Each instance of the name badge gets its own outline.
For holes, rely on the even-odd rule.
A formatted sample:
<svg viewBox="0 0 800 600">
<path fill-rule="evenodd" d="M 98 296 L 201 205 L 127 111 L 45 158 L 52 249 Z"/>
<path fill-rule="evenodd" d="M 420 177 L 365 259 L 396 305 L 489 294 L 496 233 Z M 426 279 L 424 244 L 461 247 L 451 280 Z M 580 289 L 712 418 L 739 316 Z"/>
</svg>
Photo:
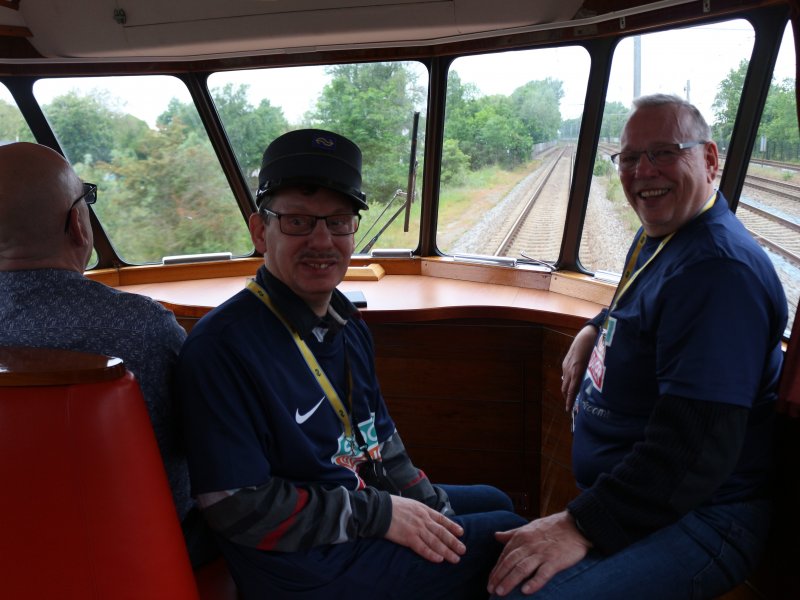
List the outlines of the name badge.
<svg viewBox="0 0 800 600">
<path fill-rule="evenodd" d="M 593 386 L 597 390 L 602 392 L 605 372 L 605 367 L 604 363 L 606 344 L 606 331 L 603 330 L 592 352 L 587 370 L 588 374 Z"/>
<path fill-rule="evenodd" d="M 613 317 L 609 317 L 608 319 L 605 343 L 605 347 L 611 347 L 614 335 L 617 319 Z"/>
</svg>

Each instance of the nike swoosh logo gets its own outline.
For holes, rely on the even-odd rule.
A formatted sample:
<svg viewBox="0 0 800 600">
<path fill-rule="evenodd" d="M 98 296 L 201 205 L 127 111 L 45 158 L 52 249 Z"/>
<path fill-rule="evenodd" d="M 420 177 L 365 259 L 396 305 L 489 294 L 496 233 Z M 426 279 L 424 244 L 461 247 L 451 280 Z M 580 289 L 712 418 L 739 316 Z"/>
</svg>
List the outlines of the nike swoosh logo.
<svg viewBox="0 0 800 600">
<path fill-rule="evenodd" d="M 309 411 L 303 414 L 299 413 L 299 409 L 296 409 L 295 419 L 297 424 L 302 424 L 312 416 L 325 399 L 324 395 L 317 404 Z"/>
</svg>

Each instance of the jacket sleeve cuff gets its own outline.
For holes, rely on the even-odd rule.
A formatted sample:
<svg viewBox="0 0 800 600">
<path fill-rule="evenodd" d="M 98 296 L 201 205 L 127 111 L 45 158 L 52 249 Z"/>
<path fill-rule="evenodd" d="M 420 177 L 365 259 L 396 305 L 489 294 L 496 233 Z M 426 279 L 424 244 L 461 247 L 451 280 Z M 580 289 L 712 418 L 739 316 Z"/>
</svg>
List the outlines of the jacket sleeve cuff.
<svg viewBox="0 0 800 600">
<path fill-rule="evenodd" d="M 593 548 L 606 555 L 612 554 L 630 545 L 634 540 L 630 539 L 604 508 L 601 502 L 590 492 L 585 492 L 567 504 L 567 511 L 572 515 L 581 534 L 592 543 Z"/>
<path fill-rule="evenodd" d="M 392 515 L 392 506 L 391 495 L 387 492 L 378 490 L 374 488 L 367 488 L 363 490 L 369 497 L 368 501 L 370 508 L 368 516 L 361 516 L 354 514 L 356 520 L 361 521 L 362 525 L 359 529 L 357 537 L 383 538 L 391 525 Z"/>
<path fill-rule="evenodd" d="M 588 325 L 592 325 L 599 331 L 602 327 L 603 324 L 606 319 L 609 311 L 605 307 L 600 313 L 591 319 L 584 323 L 584 327 Z"/>
</svg>

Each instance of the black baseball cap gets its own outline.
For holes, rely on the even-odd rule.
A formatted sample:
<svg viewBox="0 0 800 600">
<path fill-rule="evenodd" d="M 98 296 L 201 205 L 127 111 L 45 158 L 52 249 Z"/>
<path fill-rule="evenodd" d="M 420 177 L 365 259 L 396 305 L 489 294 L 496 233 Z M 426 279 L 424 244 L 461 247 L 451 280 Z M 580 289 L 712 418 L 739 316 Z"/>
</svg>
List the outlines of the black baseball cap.
<svg viewBox="0 0 800 600">
<path fill-rule="evenodd" d="M 265 150 L 259 174 L 259 186 L 256 197 L 256 203 L 260 206 L 264 198 L 270 195 L 280 188 L 292 185 L 317 185 L 343 193 L 350 198 L 358 209 L 367 210 L 366 195 L 361 189 L 361 152 L 357 145 L 345 137 L 332 132 L 318 129 L 302 129 L 289 132 L 275 139 Z"/>
</svg>

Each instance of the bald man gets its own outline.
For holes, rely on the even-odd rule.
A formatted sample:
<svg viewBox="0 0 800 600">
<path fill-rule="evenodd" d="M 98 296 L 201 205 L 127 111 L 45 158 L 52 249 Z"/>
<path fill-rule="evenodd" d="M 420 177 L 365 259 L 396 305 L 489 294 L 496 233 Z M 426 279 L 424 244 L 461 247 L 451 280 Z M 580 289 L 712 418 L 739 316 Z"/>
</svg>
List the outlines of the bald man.
<svg viewBox="0 0 800 600">
<path fill-rule="evenodd" d="M 92 352 L 119 357 L 137 377 L 148 409 L 193 563 L 200 564 L 208 558 L 204 526 L 191 500 L 185 455 L 178 437 L 170 391 L 172 370 L 185 335 L 173 314 L 149 298 L 119 291 L 84 277 L 83 272 L 92 251 L 93 241 L 88 204 L 96 200 L 96 187 L 82 182 L 67 161 L 58 153 L 44 146 L 30 143 L 14 143 L 0 147 L 0 345 L 46 347 Z"/>
</svg>

